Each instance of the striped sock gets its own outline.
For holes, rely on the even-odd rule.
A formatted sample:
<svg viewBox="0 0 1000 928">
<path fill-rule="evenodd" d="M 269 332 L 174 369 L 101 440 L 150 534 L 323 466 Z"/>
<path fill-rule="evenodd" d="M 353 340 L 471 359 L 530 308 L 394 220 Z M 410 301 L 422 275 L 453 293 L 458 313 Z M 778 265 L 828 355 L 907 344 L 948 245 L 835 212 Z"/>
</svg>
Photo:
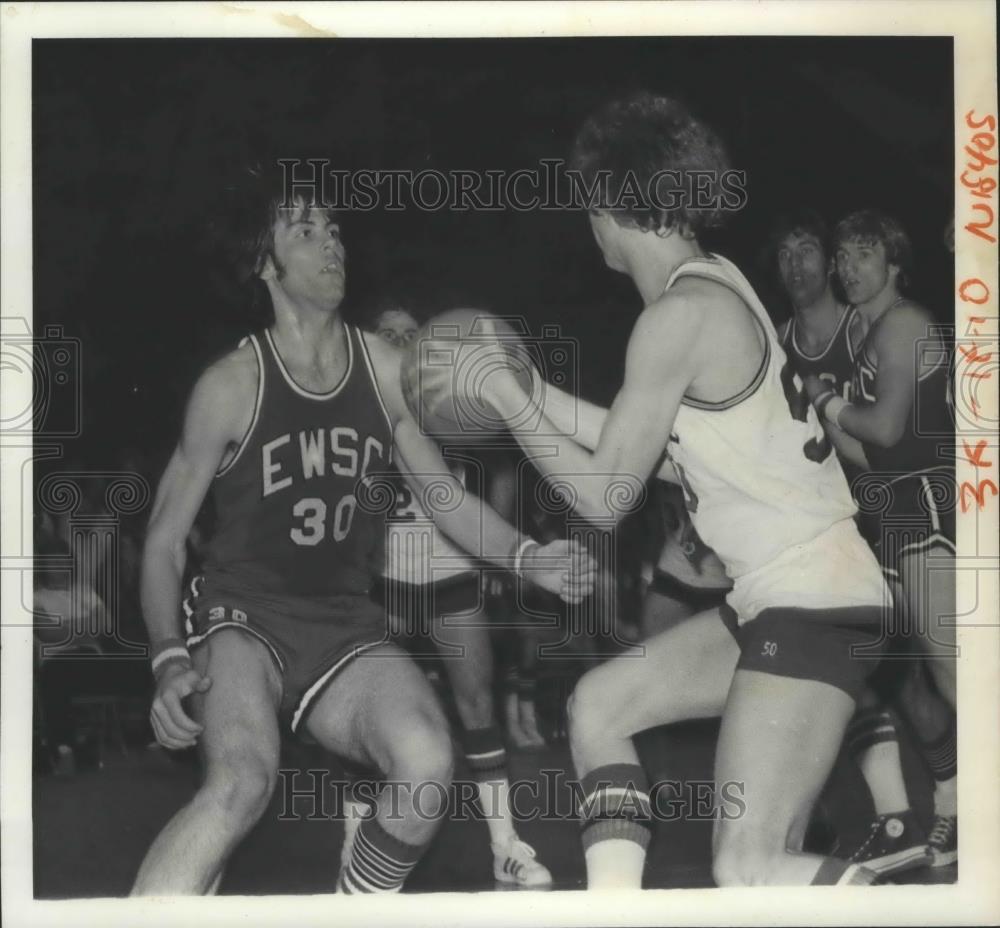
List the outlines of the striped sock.
<svg viewBox="0 0 1000 928">
<path fill-rule="evenodd" d="M 941 782 L 950 780 L 957 775 L 957 748 L 955 723 L 952 717 L 943 735 L 930 742 L 921 742 L 921 752 L 935 780 Z"/>
<path fill-rule="evenodd" d="M 873 885 L 878 878 L 876 873 L 860 865 L 834 857 L 825 857 L 810 885 Z"/>
<path fill-rule="evenodd" d="M 881 815 L 905 812 L 910 806 L 902 771 L 897 730 L 890 712 L 875 708 L 858 711 L 848 729 L 846 737 L 849 749 L 864 777 L 872 797 L 875 813 Z"/>
<path fill-rule="evenodd" d="M 594 769 L 581 779 L 582 797 L 580 805 L 580 816 L 587 874 L 588 889 L 641 889 L 646 851 L 651 835 L 651 813 L 647 778 L 639 765 L 624 763 L 607 765 Z"/>
<path fill-rule="evenodd" d="M 621 839 L 637 843 L 644 851 L 648 846 L 651 835 L 651 811 L 647 778 L 641 766 L 624 763 L 607 765 L 596 768 L 582 778 L 582 797 L 580 807 L 583 846 L 585 851 L 595 843 L 611 839 Z"/>
<path fill-rule="evenodd" d="M 506 753 L 502 737 L 498 728 L 493 725 L 483 728 L 462 730 L 461 735 L 462 747 L 474 779 L 478 782 L 506 779 Z"/>
<path fill-rule="evenodd" d="M 348 894 L 385 893 L 398 892 L 423 853 L 425 845 L 412 845 L 386 832 L 376 816 L 362 822 L 357 831 L 348 867 L 342 869 L 337 888 L 339 892 Z"/>
</svg>

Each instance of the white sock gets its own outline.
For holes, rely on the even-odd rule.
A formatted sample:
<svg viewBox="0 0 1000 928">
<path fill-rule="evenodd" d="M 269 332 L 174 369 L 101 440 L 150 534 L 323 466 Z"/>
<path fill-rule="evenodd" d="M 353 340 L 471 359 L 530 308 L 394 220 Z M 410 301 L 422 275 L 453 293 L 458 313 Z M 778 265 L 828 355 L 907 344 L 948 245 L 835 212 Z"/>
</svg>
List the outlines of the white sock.
<svg viewBox="0 0 1000 928">
<path fill-rule="evenodd" d="M 477 782 L 479 801 L 483 811 L 490 834 L 491 843 L 504 846 L 517 837 L 513 824 L 509 800 L 509 783 L 506 778 Z"/>
<path fill-rule="evenodd" d="M 606 839 L 594 842 L 585 852 L 588 889 L 641 889 L 642 878 L 646 854 L 645 848 L 636 842 L 626 839 Z"/>
</svg>

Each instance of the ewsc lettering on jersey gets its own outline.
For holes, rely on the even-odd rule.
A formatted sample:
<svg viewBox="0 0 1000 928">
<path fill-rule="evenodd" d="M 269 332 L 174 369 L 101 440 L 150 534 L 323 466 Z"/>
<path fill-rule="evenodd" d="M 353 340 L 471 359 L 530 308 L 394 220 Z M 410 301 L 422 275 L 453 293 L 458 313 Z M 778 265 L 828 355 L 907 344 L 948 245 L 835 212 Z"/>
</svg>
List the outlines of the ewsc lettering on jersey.
<svg viewBox="0 0 1000 928">
<path fill-rule="evenodd" d="M 362 442 L 356 430 L 349 427 L 333 427 L 329 429 L 304 430 L 296 433 L 296 443 L 292 444 L 292 433 L 287 433 L 262 445 L 262 495 L 265 497 L 290 487 L 298 480 L 304 481 L 327 474 L 326 453 L 328 446 L 330 453 L 330 472 L 338 476 L 363 478 L 369 473 L 372 460 L 376 455 L 381 462 L 385 451 L 381 442 L 369 435 L 363 442 L 363 457 L 360 453 Z M 359 473 L 359 457 L 362 462 Z"/>
<path fill-rule="evenodd" d="M 367 476 L 374 461 L 380 468 L 384 462 L 384 448 L 382 442 L 369 435 L 362 440 L 355 428 L 338 426 L 337 427 L 303 430 L 294 435 L 287 433 L 262 445 L 262 496 L 266 497 L 331 473 L 339 477 L 363 479 Z M 288 534 L 295 544 L 310 547 L 319 544 L 329 534 L 335 542 L 342 542 L 349 535 L 357 505 L 356 495 L 352 492 L 343 495 L 333 508 L 332 519 L 327 519 L 328 503 L 319 495 L 299 498 L 292 507 L 291 514 L 295 521 Z"/>
</svg>

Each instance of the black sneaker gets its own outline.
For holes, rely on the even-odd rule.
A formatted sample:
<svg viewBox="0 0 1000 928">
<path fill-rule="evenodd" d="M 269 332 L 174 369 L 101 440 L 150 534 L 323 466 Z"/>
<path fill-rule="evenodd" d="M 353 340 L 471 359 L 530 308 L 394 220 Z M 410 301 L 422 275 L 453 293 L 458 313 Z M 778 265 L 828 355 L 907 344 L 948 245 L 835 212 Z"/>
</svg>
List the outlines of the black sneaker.
<svg viewBox="0 0 1000 928">
<path fill-rule="evenodd" d="M 911 809 L 904 812 L 878 816 L 871 826 L 867 838 L 851 857 L 851 861 L 862 865 L 882 877 L 931 864 L 932 856 L 927 840 Z"/>
<path fill-rule="evenodd" d="M 949 816 L 935 815 L 928 840 L 928 844 L 932 857 L 930 867 L 941 867 L 957 863 L 957 816 Z"/>
</svg>

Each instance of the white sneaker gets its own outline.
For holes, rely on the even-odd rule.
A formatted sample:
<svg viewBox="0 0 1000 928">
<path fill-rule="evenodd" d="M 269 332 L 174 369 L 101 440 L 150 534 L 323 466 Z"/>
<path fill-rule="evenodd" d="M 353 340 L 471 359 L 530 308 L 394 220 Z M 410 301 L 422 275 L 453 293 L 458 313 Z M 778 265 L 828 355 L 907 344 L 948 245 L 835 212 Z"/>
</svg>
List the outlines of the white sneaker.
<svg viewBox="0 0 1000 928">
<path fill-rule="evenodd" d="M 550 885 L 553 879 L 549 870 L 536 860 L 536 852 L 529 844 L 515 837 L 506 846 L 493 844 L 492 848 L 494 856 L 494 877 L 499 882 L 516 884 L 521 887 L 534 888 Z"/>
</svg>

